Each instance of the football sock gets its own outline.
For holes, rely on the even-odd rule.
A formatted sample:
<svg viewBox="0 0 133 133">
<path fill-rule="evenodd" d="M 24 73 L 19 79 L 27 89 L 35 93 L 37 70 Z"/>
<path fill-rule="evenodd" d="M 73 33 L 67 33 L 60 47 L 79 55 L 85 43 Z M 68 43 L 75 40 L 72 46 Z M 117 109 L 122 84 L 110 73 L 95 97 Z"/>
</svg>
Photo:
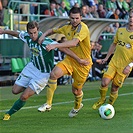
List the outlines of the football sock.
<svg viewBox="0 0 133 133">
<path fill-rule="evenodd" d="M 82 101 L 83 95 L 83 91 L 80 95 L 76 96 L 75 97 L 75 104 L 74 109 L 79 109 L 80 107 L 80 105 Z"/>
<path fill-rule="evenodd" d="M 118 96 L 118 91 L 114 92 L 111 92 L 110 95 L 108 103 L 112 105 L 113 105 L 116 100 Z"/>
<path fill-rule="evenodd" d="M 47 89 L 47 104 L 52 105 L 52 101 L 54 93 L 55 89 L 56 91 L 57 85 L 57 80 L 53 80 L 49 79 Z"/>
<path fill-rule="evenodd" d="M 26 101 L 21 101 L 23 100 L 18 99 L 14 104 L 11 109 L 7 112 L 5 113 L 7 114 L 11 115 L 10 116 L 19 110 L 25 105 Z"/>
<path fill-rule="evenodd" d="M 101 96 L 101 100 L 105 100 L 106 98 L 106 94 L 108 90 L 108 87 L 101 87 L 99 90 Z"/>
</svg>

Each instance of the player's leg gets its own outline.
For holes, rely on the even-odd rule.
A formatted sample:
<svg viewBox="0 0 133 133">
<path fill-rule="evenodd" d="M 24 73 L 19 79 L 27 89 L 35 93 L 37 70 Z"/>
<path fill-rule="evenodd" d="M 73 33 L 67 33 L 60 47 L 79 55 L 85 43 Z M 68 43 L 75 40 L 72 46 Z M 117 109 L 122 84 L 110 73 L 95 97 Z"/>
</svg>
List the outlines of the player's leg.
<svg viewBox="0 0 133 133">
<path fill-rule="evenodd" d="M 68 117 L 74 117 L 78 114 L 79 110 L 83 107 L 82 100 L 83 96 L 83 92 L 82 89 L 78 89 L 72 86 L 72 91 L 75 97 L 74 108 L 70 111 L 68 115 L 70 116 Z"/>
<path fill-rule="evenodd" d="M 94 109 L 98 109 L 101 105 L 105 103 L 106 99 L 106 94 L 108 90 L 108 86 L 111 81 L 111 80 L 112 79 L 108 78 L 103 77 L 101 82 L 101 86 L 99 90 L 100 96 L 100 98 L 97 102 L 93 104 L 92 108 Z"/>
<path fill-rule="evenodd" d="M 112 83 L 111 90 L 108 103 L 112 105 L 113 105 L 116 100 L 118 97 L 118 93 L 120 86 L 121 88 L 123 84 L 126 77 L 126 75 L 122 74 L 124 73 L 119 74 L 119 71 L 115 76 Z"/>
<path fill-rule="evenodd" d="M 118 91 L 114 92 L 110 92 L 109 100 L 108 103 L 112 105 L 113 105 L 116 100 L 118 97 Z"/>
<path fill-rule="evenodd" d="M 116 73 L 116 71 L 114 67 L 110 66 L 109 67 L 107 71 L 107 72 L 104 73 L 101 83 L 101 86 L 99 90 L 100 94 L 100 98 L 97 102 L 93 104 L 92 108 L 95 109 L 97 109 L 105 102 L 106 98 L 106 94 L 108 90 L 108 86 L 110 82 L 111 82 L 114 77 Z"/>
<path fill-rule="evenodd" d="M 79 109 L 82 102 L 83 94 L 83 93 L 82 89 L 77 89 L 72 86 L 72 91 L 75 97 L 74 108 L 75 109 Z"/>
<path fill-rule="evenodd" d="M 38 108 L 38 111 L 43 112 L 51 110 L 52 102 L 54 93 L 57 87 L 57 79 L 63 76 L 64 74 L 64 73 L 61 67 L 55 66 L 51 73 L 50 72 L 50 77 L 48 81 L 47 90 L 47 99 L 46 103 L 42 105 L 42 106 Z"/>
<path fill-rule="evenodd" d="M 113 83 L 112 82 L 111 89 L 111 90 L 108 102 L 109 104 L 113 105 L 116 100 L 118 96 L 118 94 L 119 86 L 118 86 Z"/>
<path fill-rule="evenodd" d="M 35 94 L 35 92 L 29 88 L 25 89 L 23 93 L 22 93 L 20 97 L 13 105 L 9 111 L 7 111 L 3 119 L 4 120 L 9 120 L 11 116 L 12 115 L 21 109 L 25 104 L 27 99 L 31 96 Z"/>
<path fill-rule="evenodd" d="M 16 95 L 24 91 L 25 89 L 25 87 L 17 85 L 18 84 L 14 84 L 12 88 L 12 93 Z"/>
<path fill-rule="evenodd" d="M 17 111 L 18 105 L 19 103 L 19 105 L 23 104 L 19 98 L 13 105 L 10 110 L 6 112 L 3 118 L 3 120 L 9 120 L 11 115 L 15 113 Z M 13 95 L 14 94 L 18 94 L 24 91 L 25 88 L 17 85 L 15 83 L 12 90 Z"/>
<path fill-rule="evenodd" d="M 23 92 L 21 96 L 25 93 L 26 91 L 27 93 L 28 89 L 26 89 L 29 83 L 31 78 L 28 77 L 31 76 L 31 72 L 30 74 L 31 68 L 28 69 L 29 63 L 23 70 L 16 80 L 12 90 L 13 95 L 14 94 L 18 94 L 22 92 Z M 13 105 L 9 111 L 8 110 L 4 116 L 3 120 L 9 120 L 11 115 L 15 113 L 16 112 L 25 105 L 25 100 L 22 99 L 22 97 L 20 97 Z M 28 75 L 30 76 L 27 76 Z"/>
<path fill-rule="evenodd" d="M 83 93 L 82 89 L 84 84 L 86 81 L 88 74 L 89 69 L 88 71 L 83 69 L 81 71 L 81 68 L 75 67 L 74 70 L 72 77 L 73 77 L 74 81 L 72 85 L 72 91 L 74 95 L 75 98 L 74 107 L 69 113 L 69 115 L 68 113 L 69 117 L 73 117 L 77 115 L 79 111 L 83 106 L 82 101 L 83 97 Z"/>
<path fill-rule="evenodd" d="M 28 92 L 28 88 L 27 90 L 26 87 L 28 84 L 30 80 L 30 79 L 25 76 L 25 75 L 21 73 L 16 80 L 12 90 L 13 95 L 14 94 L 18 94 L 22 92 L 23 92 L 20 97 L 13 105 L 11 109 L 7 112 L 5 113 L 7 114 L 11 115 L 10 116 L 16 112 L 25 105 L 25 101 L 27 101 L 22 99 L 22 95 L 26 93 L 24 92 Z"/>
<path fill-rule="evenodd" d="M 55 67 L 52 71 L 50 75 L 50 77 L 48 81 L 47 92 L 47 102 L 45 102 L 49 105 L 52 105 L 52 101 L 54 93 L 55 89 L 56 91 L 57 85 L 57 79 L 63 76 L 63 72 L 62 69 L 57 66 L 55 66 Z"/>
</svg>

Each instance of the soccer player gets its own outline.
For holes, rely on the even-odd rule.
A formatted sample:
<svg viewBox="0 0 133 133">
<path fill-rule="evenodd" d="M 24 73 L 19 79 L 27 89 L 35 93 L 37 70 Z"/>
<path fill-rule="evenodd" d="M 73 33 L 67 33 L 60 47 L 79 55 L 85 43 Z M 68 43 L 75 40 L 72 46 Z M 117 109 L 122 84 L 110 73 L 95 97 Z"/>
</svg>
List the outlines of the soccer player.
<svg viewBox="0 0 133 133">
<path fill-rule="evenodd" d="M 53 96 L 55 91 L 57 87 L 57 79 L 64 75 L 72 75 L 72 77 L 74 80 L 74 82 L 72 84 L 72 91 L 75 97 L 75 103 L 74 108 L 70 111 L 69 116 L 69 117 L 73 117 L 77 115 L 79 111 L 83 106 L 82 102 L 83 94 L 82 88 L 85 82 L 89 72 L 92 65 L 91 53 L 90 38 L 90 33 L 88 28 L 86 24 L 81 21 L 82 17 L 81 9 L 77 7 L 72 7 L 70 10 L 69 14 L 70 22 L 63 24 L 57 28 L 50 29 L 45 32 L 38 41 L 40 43 L 44 40 L 45 36 L 50 35 L 55 33 L 64 34 L 67 39 L 67 41 L 63 42 L 63 43 L 51 45 L 47 45 L 47 50 L 49 51 L 56 48 L 63 48 L 61 47 L 69 48 L 78 56 L 89 61 L 89 64 L 86 66 L 82 66 L 80 65 L 71 58 L 72 57 L 66 56 L 64 60 L 60 62 L 55 66 L 50 75 L 49 81 L 48 81 L 47 96 L 47 100 L 45 104 L 38 108 L 38 111 L 45 112 L 43 111 L 51 110 Z"/>
<path fill-rule="evenodd" d="M 49 44 L 55 43 L 54 41 L 48 38 L 44 38 L 46 39 L 40 44 L 37 42 L 39 37 L 43 34 L 41 33 L 43 32 L 39 31 L 39 26 L 37 22 L 33 21 L 27 24 L 27 32 L 22 31 L 20 32 L 13 31 L 0 29 L 0 34 L 8 34 L 19 38 L 26 43 L 27 43 L 30 49 L 31 55 L 31 59 L 30 63 L 27 64 L 20 74 L 16 80 L 12 90 L 13 95 L 14 94 L 18 94 L 22 92 L 19 99 L 15 102 L 11 109 L 5 113 L 3 120 L 9 120 L 12 114 L 13 114 L 22 108 L 25 104 L 27 99 L 33 95 L 35 94 L 39 94 L 44 88 L 47 84 L 50 73 L 53 68 L 54 64 L 54 55 L 53 51 L 48 52 L 47 50 L 46 52 L 46 45 Z M 75 54 L 70 50 L 66 48 L 61 50 L 63 51 L 70 56 L 72 56 L 78 62 L 75 62 L 79 65 L 86 65 L 86 60 L 81 59 Z"/>
<path fill-rule="evenodd" d="M 105 59 L 103 59 L 103 63 L 105 63 L 113 53 L 114 51 L 114 54 L 110 61 L 108 69 L 104 74 L 101 82 L 100 93 L 101 97 L 92 107 L 93 109 L 97 109 L 105 102 L 106 98 L 106 94 L 108 90 L 108 86 L 111 81 L 112 81 L 111 90 L 109 99 L 108 103 L 112 105 L 113 105 L 116 100 L 118 96 L 118 92 L 120 87 L 122 87 L 123 83 L 126 78 L 130 73 L 133 67 L 133 11 L 132 9 L 129 13 L 129 17 L 128 24 L 127 23 L 126 27 L 122 27 L 117 30 L 115 38 L 113 43 L 110 47 Z"/>
</svg>

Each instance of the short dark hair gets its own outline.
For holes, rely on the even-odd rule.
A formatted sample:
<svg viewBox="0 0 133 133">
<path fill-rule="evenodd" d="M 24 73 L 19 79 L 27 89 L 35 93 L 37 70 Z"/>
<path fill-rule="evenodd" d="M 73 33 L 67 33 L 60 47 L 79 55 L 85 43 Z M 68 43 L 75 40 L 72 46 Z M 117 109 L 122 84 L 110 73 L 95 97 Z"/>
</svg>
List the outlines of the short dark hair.
<svg viewBox="0 0 133 133">
<path fill-rule="evenodd" d="M 80 7 L 72 7 L 69 12 L 69 17 L 71 13 L 75 14 L 77 13 L 81 14 L 79 15 L 82 16 L 82 12 Z"/>
<path fill-rule="evenodd" d="M 36 27 L 38 31 L 39 27 L 39 24 L 35 21 L 30 21 L 32 22 L 28 22 L 27 27 L 27 31 L 30 29 L 34 29 Z"/>
</svg>

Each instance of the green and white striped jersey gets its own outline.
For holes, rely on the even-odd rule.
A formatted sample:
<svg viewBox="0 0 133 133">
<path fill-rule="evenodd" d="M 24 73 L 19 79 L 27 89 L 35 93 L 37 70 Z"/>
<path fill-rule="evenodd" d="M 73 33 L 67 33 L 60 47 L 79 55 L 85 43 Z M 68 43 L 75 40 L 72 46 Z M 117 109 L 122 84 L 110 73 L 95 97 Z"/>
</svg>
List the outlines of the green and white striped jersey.
<svg viewBox="0 0 133 133">
<path fill-rule="evenodd" d="M 46 72 L 48 73 L 53 69 L 54 65 L 54 52 L 52 49 L 50 52 L 46 51 L 46 50 L 45 46 L 54 42 L 56 42 L 49 38 L 45 38 L 45 39 L 41 45 L 39 44 L 37 43 L 39 42 L 33 41 L 32 40 L 27 32 L 21 31 L 19 35 L 19 38 L 26 43 L 27 43 L 30 49 L 30 60 L 34 65 L 37 68 L 42 72 Z M 42 34 L 42 33 L 43 32 L 39 31 L 38 35 L 38 39 Z"/>
</svg>

